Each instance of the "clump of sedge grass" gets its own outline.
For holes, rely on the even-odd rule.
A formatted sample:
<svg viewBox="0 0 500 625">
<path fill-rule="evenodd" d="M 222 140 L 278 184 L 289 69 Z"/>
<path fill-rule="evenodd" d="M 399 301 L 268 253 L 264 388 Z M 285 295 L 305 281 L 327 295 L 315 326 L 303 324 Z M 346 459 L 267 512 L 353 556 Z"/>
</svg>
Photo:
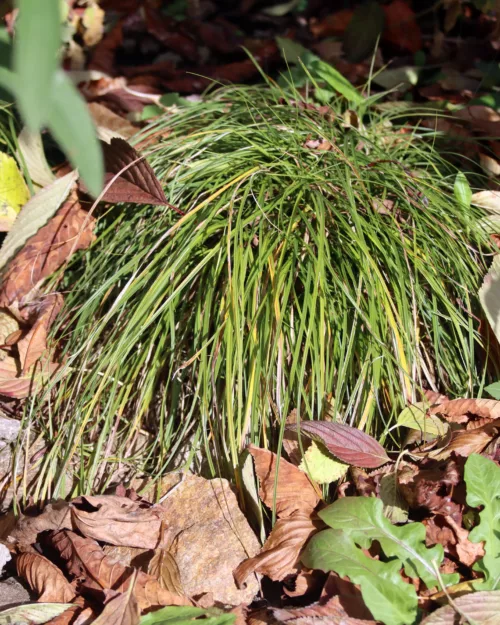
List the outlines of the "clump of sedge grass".
<svg viewBox="0 0 500 625">
<path fill-rule="evenodd" d="M 477 363 L 477 324 L 472 314 L 484 265 L 480 251 L 486 239 L 477 226 L 478 209 L 458 205 L 452 191 L 456 171 L 440 157 L 429 131 L 416 129 L 410 134 L 398 134 L 385 117 L 373 114 L 362 123 L 348 124 L 343 116 L 305 110 L 273 87 L 222 88 L 204 103 L 157 120 L 145 134 L 169 129 L 170 133 L 151 153 L 150 162 L 165 185 L 168 201 L 186 211 L 184 218 L 165 207 L 118 206 L 102 218 L 96 244 L 67 269 L 67 309 L 58 331 L 67 361 L 66 374 L 53 392 L 44 428 L 50 444 L 37 494 L 56 494 L 59 478 L 77 453 L 81 458 L 79 489 L 105 488 L 123 462 L 157 476 L 175 465 L 187 440 L 193 455 L 200 446 L 213 473 L 231 474 L 238 465 L 240 452 L 248 442 L 277 447 L 290 409 L 297 408 L 302 419 L 321 419 L 328 400 L 330 414 L 384 438 L 395 414 L 424 387 L 462 396 L 480 382 L 481 370 Z M 151 435 L 141 451 L 139 443 L 145 431 Z"/>
</svg>

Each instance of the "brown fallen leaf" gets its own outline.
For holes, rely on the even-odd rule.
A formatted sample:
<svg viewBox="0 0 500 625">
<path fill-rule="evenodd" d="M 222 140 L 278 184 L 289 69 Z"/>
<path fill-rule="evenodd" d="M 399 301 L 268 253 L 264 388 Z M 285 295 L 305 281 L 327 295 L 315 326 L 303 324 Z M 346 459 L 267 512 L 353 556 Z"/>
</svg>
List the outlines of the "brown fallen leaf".
<svg viewBox="0 0 500 625">
<path fill-rule="evenodd" d="M 69 197 L 53 218 L 32 237 L 26 243 L 9 264 L 3 277 L 0 293 L 0 307 L 7 307 L 15 301 L 22 302 L 23 298 L 43 279 L 50 275 L 65 263 L 71 254 L 79 250 L 87 248 L 94 239 L 93 230 L 95 220 L 82 209 L 73 190 Z"/>
<path fill-rule="evenodd" d="M 17 346 L 22 370 L 22 374 L 26 374 L 30 369 L 46 352 L 48 334 L 51 326 L 63 305 L 63 298 L 61 294 L 57 293 L 52 293 L 30 307 L 30 316 L 34 315 L 35 319 L 28 333 L 17 342 Z"/>
<path fill-rule="evenodd" d="M 313 439 L 321 441 L 333 455 L 343 462 L 357 467 L 368 468 L 376 468 L 390 461 L 385 450 L 375 439 L 358 429 L 344 424 L 322 421 L 301 421 L 300 426 L 294 425 L 287 426 L 291 430 L 303 433 Z"/>
<path fill-rule="evenodd" d="M 248 449 L 254 458 L 255 470 L 260 483 L 259 496 L 268 507 L 272 509 L 275 501 L 277 515 L 281 518 L 289 516 L 299 510 L 309 515 L 319 502 L 319 497 L 306 474 L 293 465 L 282 458 L 279 461 L 277 481 L 276 479 L 277 455 L 269 451 L 250 445 Z"/>
<path fill-rule="evenodd" d="M 469 414 L 479 417 L 486 417 L 492 419 L 500 418 L 500 401 L 492 399 L 457 399 L 444 402 L 434 406 L 430 410 L 430 414 L 438 414 L 446 418 L 461 416 Z"/>
<path fill-rule="evenodd" d="M 470 622 L 474 622 L 478 625 L 496 625 L 498 622 L 498 616 L 500 612 L 500 591 L 478 591 L 454 598 L 454 603 L 461 613 L 465 615 Z M 421 625 L 455 625 L 462 622 L 454 607 L 448 605 L 440 608 L 428 616 L 422 621 Z"/>
<path fill-rule="evenodd" d="M 114 203 L 125 202 L 159 205 L 165 205 L 173 209 L 181 215 L 183 212 L 169 204 L 161 185 L 149 163 L 128 143 L 124 140 L 119 138 L 112 138 L 109 144 L 104 141 L 100 141 L 103 152 L 105 164 L 105 182 L 106 186 L 117 174 L 120 174 L 104 194 L 101 200 Z"/>
<path fill-rule="evenodd" d="M 427 455 L 432 458 L 439 460 L 448 458 L 452 452 L 465 457 L 475 453 L 479 453 L 495 438 L 499 436 L 500 432 L 500 417 L 482 426 L 472 430 L 466 430 L 454 432 L 449 443 L 445 447 L 428 452 Z"/>
<path fill-rule="evenodd" d="M 181 582 L 179 570 L 175 559 L 172 554 L 165 549 L 157 549 L 153 557 L 149 563 L 148 570 L 148 574 L 155 578 L 164 589 L 182 596 L 184 593 Z"/>
<path fill-rule="evenodd" d="M 111 140 L 112 136 L 128 139 L 136 133 L 138 129 L 131 124 L 127 119 L 115 113 L 100 103 L 92 102 L 88 104 L 88 109 L 97 128 L 100 138 L 104 140 Z"/>
<path fill-rule="evenodd" d="M 31 545 L 37 541 L 38 534 L 46 531 L 50 531 L 66 529 L 72 529 L 69 505 L 66 501 L 60 500 L 46 505 L 41 514 L 34 516 L 21 516 L 14 527 L 9 534 L 12 541 L 23 545 Z"/>
<path fill-rule="evenodd" d="M 70 531 L 65 530 L 57 533 L 52 539 L 53 546 L 59 551 L 62 558 L 67 561 L 68 572 L 72 575 L 86 578 L 85 584 L 91 588 L 114 590 L 118 592 L 126 592 L 134 580 L 135 569 L 112 562 L 103 552 L 98 543 L 91 539 L 82 537 Z M 173 605 L 193 605 L 189 599 L 163 589 L 155 579 L 149 575 L 139 571 L 135 578 L 134 592 L 141 611 L 154 607 Z"/>
<path fill-rule="evenodd" d="M 469 532 L 458 524 L 451 516 L 447 516 L 446 520 L 454 532 L 457 540 L 455 547 L 458 558 L 464 564 L 469 567 L 473 565 L 478 559 L 484 556 L 484 548 L 482 542 L 476 543 L 472 543 L 469 539 Z"/>
<path fill-rule="evenodd" d="M 37 593 L 39 602 L 44 602 L 69 603 L 74 599 L 76 594 L 74 589 L 66 579 L 57 566 L 53 564 L 43 556 L 37 553 L 24 553 L 18 556 L 16 563 L 18 575 L 27 581 L 31 589 Z"/>
<path fill-rule="evenodd" d="M 327 623 L 330 625 L 376 625 L 376 621 L 356 618 L 350 616 L 341 604 L 338 596 L 334 596 L 325 603 L 317 603 L 304 607 L 284 609 L 274 609 L 273 614 L 280 622 L 289 623 L 297 623 L 297 619 L 301 619 L 299 623 L 306 623 L 312 625 L 318 625 Z"/>
<path fill-rule="evenodd" d="M 133 501 L 129 498 L 112 495 L 104 495 L 100 496 L 82 496 L 75 499 L 70 503 L 73 528 L 79 530 L 83 536 L 114 545 L 150 549 L 154 549 L 158 547 L 161 541 L 161 506 L 153 506 L 145 502 Z"/>
<path fill-rule="evenodd" d="M 123 593 L 111 599 L 105 606 L 101 614 L 93 621 L 93 625 L 137 625 L 140 620 L 140 610 L 132 588 L 127 592 Z"/>
<path fill-rule="evenodd" d="M 300 552 L 309 538 L 324 526 L 321 521 L 301 511 L 296 511 L 289 516 L 278 520 L 262 549 L 255 557 L 244 560 L 234 571 L 234 576 L 237 586 L 241 588 L 249 575 L 253 573 L 260 573 L 275 581 L 281 581 L 288 575 L 295 573 L 298 569 Z"/>
</svg>

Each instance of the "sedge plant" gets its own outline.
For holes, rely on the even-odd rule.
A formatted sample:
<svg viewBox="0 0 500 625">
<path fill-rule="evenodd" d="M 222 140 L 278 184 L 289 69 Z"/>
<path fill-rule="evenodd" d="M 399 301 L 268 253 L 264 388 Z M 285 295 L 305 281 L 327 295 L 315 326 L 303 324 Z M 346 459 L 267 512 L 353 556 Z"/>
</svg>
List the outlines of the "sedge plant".
<svg viewBox="0 0 500 625">
<path fill-rule="evenodd" d="M 71 261 L 61 286 L 67 292 L 65 310 L 54 332 L 66 364 L 58 381 L 48 392 L 40 426 L 49 442 L 36 492 L 38 498 L 64 494 L 62 477 L 78 456 L 80 467 L 74 488 L 82 492 L 104 488 L 127 468 L 157 476 L 176 466 L 203 462 L 210 474 L 237 475 L 241 451 L 249 442 L 276 449 L 282 438 L 287 414 L 296 408 L 301 419 L 320 419 L 327 411 L 334 417 L 385 439 L 393 418 L 423 387 L 462 397 L 482 382 L 478 324 L 474 316 L 477 288 L 484 270 L 487 238 L 480 228 L 480 209 L 457 201 L 452 191 L 457 171 L 439 153 L 434 133 L 417 126 L 403 134 L 390 122 L 390 114 L 367 111 L 363 119 L 342 110 L 341 102 L 334 101 L 329 110 L 306 106 L 299 95 L 272 86 L 222 87 L 201 103 L 155 119 L 142 135 L 163 136 L 148 157 L 172 204 L 186 212 L 182 217 L 166 207 L 119 205 L 100 218 L 95 245 Z"/>
</svg>

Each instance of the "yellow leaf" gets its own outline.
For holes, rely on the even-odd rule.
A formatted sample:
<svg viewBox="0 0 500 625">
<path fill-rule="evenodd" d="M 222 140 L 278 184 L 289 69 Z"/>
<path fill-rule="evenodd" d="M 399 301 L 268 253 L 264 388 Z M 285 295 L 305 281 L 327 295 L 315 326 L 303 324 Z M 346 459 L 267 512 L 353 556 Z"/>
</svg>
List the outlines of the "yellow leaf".
<svg viewBox="0 0 500 625">
<path fill-rule="evenodd" d="M 9 155 L 0 152 L 0 231 L 5 232 L 9 231 L 20 210 L 30 197 L 28 189 L 24 179 L 18 168 L 16 161 Z"/>
<path fill-rule="evenodd" d="M 301 463 L 298 468 L 303 471 L 314 481 L 320 484 L 325 484 L 333 482 L 343 477 L 347 472 L 349 465 L 336 460 L 324 447 L 319 445 L 314 440 L 305 453 Z"/>
</svg>

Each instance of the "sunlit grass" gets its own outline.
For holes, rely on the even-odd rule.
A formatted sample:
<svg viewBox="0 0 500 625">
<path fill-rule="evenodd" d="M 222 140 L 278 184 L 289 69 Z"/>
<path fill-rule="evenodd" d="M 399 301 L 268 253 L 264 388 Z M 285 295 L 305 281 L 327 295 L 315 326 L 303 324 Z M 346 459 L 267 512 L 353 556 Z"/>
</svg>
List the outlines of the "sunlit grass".
<svg viewBox="0 0 500 625">
<path fill-rule="evenodd" d="M 101 219 L 96 245 L 72 262 L 65 278 L 67 310 L 58 328 L 68 371 L 38 421 L 50 442 L 36 496 L 61 494 L 61 477 L 77 455 L 83 459 L 75 488 L 86 491 L 105 488 L 125 466 L 157 476 L 192 459 L 198 447 L 212 474 L 234 475 L 242 448 L 249 442 L 276 447 L 288 412 L 297 407 L 302 418 L 320 419 L 328 398 L 334 415 L 382 438 L 400 408 L 424 386 L 456 396 L 471 393 L 483 374 L 477 356 L 476 290 L 485 265 L 479 249 L 486 240 L 476 227 L 478 211 L 458 205 L 452 194 L 455 171 L 438 154 L 431 131 L 416 129 L 412 135 L 396 135 L 387 115 L 365 119 L 365 127 L 347 127 L 342 116 L 332 119 L 281 100 L 282 93 L 262 87 L 221 89 L 203 105 L 184 109 L 154 124 L 146 133 L 169 128 L 171 133 L 149 159 L 166 188 L 168 201 L 186 212 L 184 218 L 165 207 L 117 206 Z M 315 140 L 332 142 L 332 150 L 322 152 L 305 144 Z M 384 200 L 395 202 L 392 208 L 381 210 Z M 139 450 L 145 433 L 150 436 Z"/>
</svg>

